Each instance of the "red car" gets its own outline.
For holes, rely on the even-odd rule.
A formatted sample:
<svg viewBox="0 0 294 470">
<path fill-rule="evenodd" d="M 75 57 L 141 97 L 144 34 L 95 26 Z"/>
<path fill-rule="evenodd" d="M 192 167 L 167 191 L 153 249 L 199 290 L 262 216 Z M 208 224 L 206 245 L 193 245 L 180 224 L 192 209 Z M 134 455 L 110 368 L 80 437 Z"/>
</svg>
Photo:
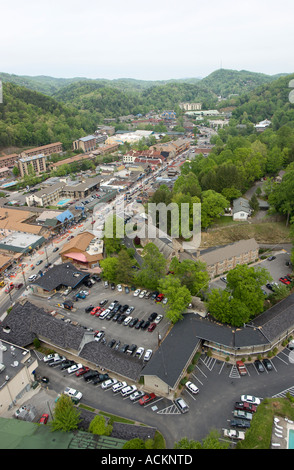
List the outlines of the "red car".
<svg viewBox="0 0 294 470">
<path fill-rule="evenodd" d="M 78 377 L 84 374 L 90 370 L 89 367 L 83 366 L 85 367 L 83 367 L 79 369 L 75 372 L 75 375 Z"/>
<path fill-rule="evenodd" d="M 47 413 L 43 414 L 39 421 L 40 424 L 46 424 L 49 418 L 49 414 L 45 414 Z"/>
<path fill-rule="evenodd" d="M 148 403 L 156 398 L 156 395 L 153 393 L 149 393 L 151 394 L 147 394 L 142 397 L 139 401 L 140 406 L 141 405 L 144 405 Z"/>
<path fill-rule="evenodd" d="M 7 285 L 6 289 L 5 287 L 5 292 L 8 293 L 14 288 L 14 284 L 13 283 L 9 283 L 11 284 Z"/>
<path fill-rule="evenodd" d="M 257 408 L 256 405 L 251 404 L 246 402 L 236 402 L 234 407 L 236 410 L 240 410 L 247 411 L 252 413 L 256 412 Z"/>
<path fill-rule="evenodd" d="M 96 307 L 89 313 L 92 315 L 97 315 L 95 314 L 101 310 L 101 307 Z"/>
<path fill-rule="evenodd" d="M 161 302 L 163 300 L 164 296 L 164 294 L 159 294 L 156 298 L 156 302 Z"/>
<path fill-rule="evenodd" d="M 284 284 L 288 285 L 292 283 L 291 282 L 287 277 L 280 277 L 282 278 L 278 278 L 280 279 L 278 280 Z"/>
<path fill-rule="evenodd" d="M 155 331 L 153 330 L 155 329 L 157 325 L 154 321 L 153 324 L 152 322 L 148 328 L 148 332 L 150 332 Z"/>
</svg>

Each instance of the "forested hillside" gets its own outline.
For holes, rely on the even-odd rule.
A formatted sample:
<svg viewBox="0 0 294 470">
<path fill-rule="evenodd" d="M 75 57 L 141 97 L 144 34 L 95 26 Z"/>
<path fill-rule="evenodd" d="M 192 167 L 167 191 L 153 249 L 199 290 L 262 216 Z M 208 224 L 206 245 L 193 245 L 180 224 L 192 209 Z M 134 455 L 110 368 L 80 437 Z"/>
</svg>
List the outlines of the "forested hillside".
<svg viewBox="0 0 294 470">
<path fill-rule="evenodd" d="M 66 148 L 70 148 L 73 140 L 81 136 L 94 131 L 96 128 L 96 121 L 89 112 L 81 111 L 77 111 L 74 107 L 65 105 L 48 96 L 11 83 L 3 83 L 3 104 L 0 105 L 0 148 L 11 146 L 25 147 L 26 146 L 39 146 L 60 140 Z"/>
</svg>

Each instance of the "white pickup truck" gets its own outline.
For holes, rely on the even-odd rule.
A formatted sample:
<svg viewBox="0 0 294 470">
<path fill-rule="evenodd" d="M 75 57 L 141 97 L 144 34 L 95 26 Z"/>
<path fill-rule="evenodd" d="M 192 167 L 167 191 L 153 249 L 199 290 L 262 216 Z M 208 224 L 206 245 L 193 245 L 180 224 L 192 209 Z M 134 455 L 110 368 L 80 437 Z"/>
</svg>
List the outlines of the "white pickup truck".
<svg viewBox="0 0 294 470">
<path fill-rule="evenodd" d="M 233 429 L 224 429 L 224 436 L 229 438 L 231 439 L 235 439 L 244 440 L 245 438 L 245 433 L 246 432 Z"/>
</svg>

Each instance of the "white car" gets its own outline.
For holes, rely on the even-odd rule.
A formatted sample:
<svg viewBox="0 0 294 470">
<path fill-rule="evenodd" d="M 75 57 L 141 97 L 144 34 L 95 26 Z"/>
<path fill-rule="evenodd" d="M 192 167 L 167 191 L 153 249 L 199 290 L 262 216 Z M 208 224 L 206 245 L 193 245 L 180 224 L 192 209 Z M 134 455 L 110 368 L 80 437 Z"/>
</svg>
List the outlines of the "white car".
<svg viewBox="0 0 294 470">
<path fill-rule="evenodd" d="M 147 362 L 149 361 L 152 355 L 152 351 L 153 350 L 149 349 L 147 350 L 146 351 L 144 357 L 144 361 Z"/>
<path fill-rule="evenodd" d="M 139 399 L 146 394 L 144 393 L 146 392 L 144 392 L 140 390 L 136 390 L 136 391 L 132 393 L 129 397 L 131 401 L 135 401 Z"/>
<path fill-rule="evenodd" d="M 119 381 L 115 379 L 107 379 L 106 381 L 102 382 L 101 387 L 103 389 L 107 389 L 111 387 Z"/>
<path fill-rule="evenodd" d="M 18 409 L 16 410 L 14 414 L 15 418 L 19 418 L 17 417 L 23 412 L 27 411 L 27 406 L 24 405 L 22 406 Z"/>
<path fill-rule="evenodd" d="M 128 385 L 125 381 L 122 381 L 118 382 L 112 386 L 112 391 L 115 393 L 119 391 L 123 388 L 124 388 Z"/>
<path fill-rule="evenodd" d="M 123 322 L 123 325 L 127 326 L 131 321 L 132 320 L 132 316 L 128 316 L 128 318 L 127 316 Z"/>
<path fill-rule="evenodd" d="M 140 289 L 136 289 L 133 295 L 134 296 L 136 297 L 139 296 L 139 295 L 141 291 Z"/>
<path fill-rule="evenodd" d="M 146 296 L 147 291 L 146 290 L 142 290 L 139 295 L 139 298 L 144 298 L 145 294 Z"/>
<path fill-rule="evenodd" d="M 126 314 L 129 315 L 134 311 L 135 307 L 131 306 L 126 310 Z"/>
<path fill-rule="evenodd" d="M 190 381 L 187 381 L 185 385 L 186 385 L 186 387 L 191 393 L 195 394 L 199 393 L 199 389 L 198 388 L 195 384 Z"/>
<path fill-rule="evenodd" d="M 89 295 L 89 291 L 83 290 L 82 290 L 78 293 L 83 294 L 87 296 Z"/>
<path fill-rule="evenodd" d="M 138 388 L 134 385 L 129 385 L 121 389 L 121 394 L 123 397 L 128 396 L 135 392 L 137 389 Z"/>
<path fill-rule="evenodd" d="M 101 313 L 98 318 L 101 320 L 102 319 L 106 318 L 106 316 L 112 311 L 109 309 L 107 309 Z"/>
<path fill-rule="evenodd" d="M 167 304 L 168 300 L 168 298 L 166 297 L 162 300 L 162 304 L 165 304 L 163 305 Z"/>
<path fill-rule="evenodd" d="M 122 287 L 119 283 L 117 286 L 117 288 L 118 292 L 122 292 Z"/>
<path fill-rule="evenodd" d="M 261 402 L 260 398 L 250 395 L 242 395 L 241 397 L 241 401 L 244 402 L 246 402 L 250 404 L 259 405 Z"/>
<path fill-rule="evenodd" d="M 135 357 L 139 358 L 139 360 L 142 356 L 144 352 L 144 348 L 143 347 L 139 347 L 136 352 L 134 356 Z"/>
<path fill-rule="evenodd" d="M 244 440 L 245 438 L 245 433 L 246 432 L 233 429 L 224 429 L 224 436 L 229 438 L 234 439 Z"/>
<path fill-rule="evenodd" d="M 77 364 L 75 364 L 68 368 L 67 371 L 70 375 L 71 374 L 75 372 L 84 366 L 80 363 Z"/>
<path fill-rule="evenodd" d="M 158 324 L 163 319 L 163 315 L 159 314 L 161 315 L 159 315 L 155 318 L 154 323 Z"/>
<path fill-rule="evenodd" d="M 72 398 L 77 398 L 75 399 L 81 400 L 82 396 L 83 396 L 82 393 L 72 388 L 68 387 L 66 387 L 64 391 L 64 394 Z"/>
<path fill-rule="evenodd" d="M 35 274 L 30 276 L 29 276 L 28 280 L 30 281 L 28 282 L 32 282 L 36 280 L 37 279 L 37 275 Z"/>
</svg>

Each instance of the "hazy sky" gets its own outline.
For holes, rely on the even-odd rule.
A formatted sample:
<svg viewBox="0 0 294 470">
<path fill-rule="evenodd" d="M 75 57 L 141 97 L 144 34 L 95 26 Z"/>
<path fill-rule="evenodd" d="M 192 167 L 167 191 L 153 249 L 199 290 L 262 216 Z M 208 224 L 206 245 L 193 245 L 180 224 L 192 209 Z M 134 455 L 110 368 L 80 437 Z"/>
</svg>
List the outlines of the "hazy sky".
<svg viewBox="0 0 294 470">
<path fill-rule="evenodd" d="M 220 68 L 260 72 L 270 74 L 294 72 L 293 60 L 294 30 L 294 0 L 249 0 L 245 2 L 229 0 L 150 0 L 143 2 L 139 0 L 25 0 L 0 0 L 0 71 L 22 75 L 48 75 L 58 77 L 120 78 L 124 77 L 150 80 L 193 77 L 203 77 Z"/>
</svg>

